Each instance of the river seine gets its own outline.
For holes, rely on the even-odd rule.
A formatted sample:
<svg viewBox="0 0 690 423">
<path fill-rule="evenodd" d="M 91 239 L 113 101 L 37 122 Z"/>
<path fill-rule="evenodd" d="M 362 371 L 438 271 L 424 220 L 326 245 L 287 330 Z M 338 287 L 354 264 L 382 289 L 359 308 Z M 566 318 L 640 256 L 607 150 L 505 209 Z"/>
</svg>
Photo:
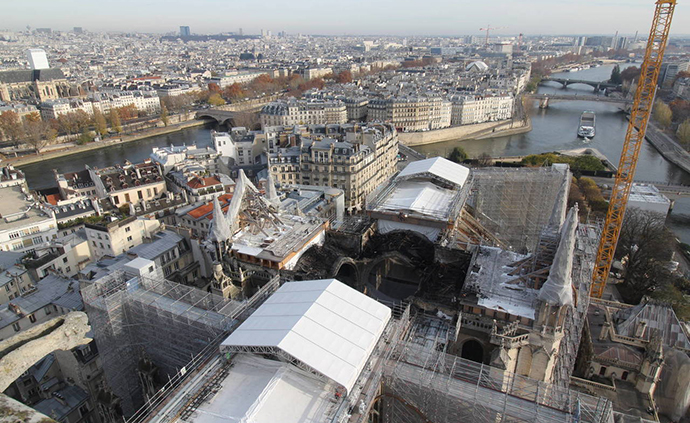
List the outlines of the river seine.
<svg viewBox="0 0 690 423">
<path fill-rule="evenodd" d="M 534 105 L 530 109 L 533 128 L 529 133 L 481 140 L 452 141 L 417 147 L 418 150 L 431 156 L 446 155 L 456 146 L 460 146 L 473 158 L 485 152 L 494 157 L 520 156 L 545 152 L 583 148 L 597 148 L 614 163 L 618 163 L 623 143 L 627 122 L 618 105 L 608 103 L 577 101 L 557 101 L 551 103 L 548 109 L 540 109 Z M 50 170 L 55 169 L 61 173 L 84 169 L 84 165 L 105 167 L 128 160 L 135 162 L 149 157 L 152 148 L 167 145 L 194 144 L 200 147 L 211 146 L 210 127 L 196 127 L 169 134 L 152 137 L 133 142 L 32 164 L 21 167 L 32 190 L 55 185 Z M 642 148 L 636 172 L 635 179 L 675 184 L 690 184 L 690 175 L 667 161 L 649 144 L 645 143 Z M 669 226 L 683 242 L 690 243 L 690 198 L 682 198 L 676 202 L 675 207 L 667 222 Z M 575 72 L 554 74 L 553 77 L 598 81 L 606 80 L 611 76 L 612 64 Z M 585 110 L 596 111 L 596 135 L 591 142 L 586 143 L 576 135 L 580 114 Z M 539 88 L 539 93 L 550 93 L 569 94 L 574 96 L 593 95 L 593 88 L 587 85 L 572 85 L 563 90 L 558 83 L 546 83 Z M 625 68 L 629 64 L 622 64 L 620 68 Z"/>
</svg>

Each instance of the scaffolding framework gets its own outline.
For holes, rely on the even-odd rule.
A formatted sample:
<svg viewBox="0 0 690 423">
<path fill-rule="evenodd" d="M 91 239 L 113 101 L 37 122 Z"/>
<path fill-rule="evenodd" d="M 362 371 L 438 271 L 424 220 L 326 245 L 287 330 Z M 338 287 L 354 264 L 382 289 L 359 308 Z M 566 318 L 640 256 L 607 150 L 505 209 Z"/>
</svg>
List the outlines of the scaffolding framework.
<svg viewBox="0 0 690 423">
<path fill-rule="evenodd" d="M 132 416 L 138 408 L 151 401 L 153 394 L 147 396 L 140 382 L 139 367 L 142 359 L 149 359 L 158 369 L 160 379 L 170 381 L 179 379 L 192 370 L 189 365 L 210 346 L 217 352 L 217 346 L 232 328 L 251 313 L 260 297 L 261 301 L 267 297 L 265 290 L 272 292 L 279 286 L 277 277 L 248 302 L 238 303 L 198 289 L 159 278 L 140 277 L 129 279 L 121 272 L 116 272 L 100 281 L 82 288 L 83 299 L 99 349 L 107 382 L 114 394 L 121 398 L 125 416 Z"/>
<path fill-rule="evenodd" d="M 473 180 L 468 204 L 473 207 L 476 219 L 507 246 L 515 252 L 534 252 L 544 229 L 548 224 L 557 202 L 562 200 L 558 194 L 565 178 L 571 174 L 551 167 L 514 169 L 506 168 L 491 168 L 479 169 L 474 172 Z"/>
<path fill-rule="evenodd" d="M 430 422 L 438 423 L 463 421 L 482 422 L 608 422 L 612 417 L 611 401 L 572 391 L 567 388 L 538 381 L 448 354 L 444 350 L 453 332 L 451 325 L 444 330 L 441 323 L 429 329 L 428 318 L 415 320 L 407 338 L 398 344 L 384 369 L 382 391 L 378 398 L 381 403 L 378 410 L 381 422 L 401 422 L 405 423 Z"/>
</svg>

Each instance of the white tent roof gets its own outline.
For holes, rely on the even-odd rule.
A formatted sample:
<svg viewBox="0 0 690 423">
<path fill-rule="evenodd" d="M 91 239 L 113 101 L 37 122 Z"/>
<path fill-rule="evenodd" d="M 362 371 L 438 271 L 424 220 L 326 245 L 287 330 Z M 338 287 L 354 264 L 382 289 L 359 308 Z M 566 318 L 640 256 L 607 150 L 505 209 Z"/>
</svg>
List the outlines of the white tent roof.
<svg viewBox="0 0 690 423">
<path fill-rule="evenodd" d="M 396 178 L 411 177 L 418 174 L 429 173 L 446 180 L 461 187 L 462 187 L 468 178 L 470 172 L 469 168 L 463 166 L 441 157 L 437 157 L 428 159 L 412 162 L 405 167 Z"/>
<path fill-rule="evenodd" d="M 447 218 L 449 213 L 449 207 L 454 198 L 455 192 L 447 189 L 442 188 L 430 182 L 406 181 L 396 187 L 394 191 L 382 203 L 377 209 L 392 211 L 411 211 L 440 218 Z"/>
<path fill-rule="evenodd" d="M 276 347 L 344 387 L 348 392 L 352 389 L 391 316 L 391 309 L 334 279 L 290 282 L 282 286 L 221 344 L 221 351 L 232 351 L 234 347 Z"/>
</svg>

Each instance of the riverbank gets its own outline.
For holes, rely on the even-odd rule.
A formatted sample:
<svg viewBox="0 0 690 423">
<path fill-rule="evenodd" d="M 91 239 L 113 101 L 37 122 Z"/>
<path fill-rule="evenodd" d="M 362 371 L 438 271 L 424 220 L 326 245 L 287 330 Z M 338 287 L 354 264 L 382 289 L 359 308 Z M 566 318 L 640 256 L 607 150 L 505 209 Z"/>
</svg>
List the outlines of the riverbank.
<svg viewBox="0 0 690 423">
<path fill-rule="evenodd" d="M 450 141 L 478 140 L 500 136 L 506 136 L 525 133 L 532 131 L 532 124 L 531 119 L 528 115 L 525 120 L 517 121 L 488 122 L 479 124 L 465 125 L 428 131 L 422 132 L 402 132 L 398 133 L 400 142 L 409 147 L 418 146 Z"/>
<path fill-rule="evenodd" d="M 127 143 L 155 136 L 168 134 L 180 131 L 188 128 L 205 125 L 207 122 L 200 120 L 191 120 L 171 125 L 165 127 L 155 128 L 137 133 L 90 143 L 83 145 L 76 145 L 67 149 L 59 150 L 13 158 L 9 157 L 3 159 L 3 163 L 17 166 L 21 166 L 52 159 L 71 155 Z"/>
<path fill-rule="evenodd" d="M 690 154 L 676 142 L 654 125 L 650 120 L 647 127 L 646 138 L 665 159 L 674 164 L 686 172 L 690 174 Z"/>
</svg>

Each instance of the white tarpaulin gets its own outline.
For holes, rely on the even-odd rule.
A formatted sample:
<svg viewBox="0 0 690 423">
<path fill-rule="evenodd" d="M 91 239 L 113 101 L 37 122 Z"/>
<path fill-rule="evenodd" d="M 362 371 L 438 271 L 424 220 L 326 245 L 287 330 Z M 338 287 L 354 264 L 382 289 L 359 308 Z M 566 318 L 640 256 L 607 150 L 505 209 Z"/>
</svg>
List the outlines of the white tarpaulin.
<svg viewBox="0 0 690 423">
<path fill-rule="evenodd" d="M 413 176 L 419 174 L 429 173 L 461 187 L 464 185 L 469 176 L 470 172 L 469 168 L 463 166 L 441 157 L 434 158 L 417 161 L 409 163 L 400 173 L 396 178 L 404 178 Z"/>
<path fill-rule="evenodd" d="M 279 349 L 342 386 L 349 392 L 354 385 L 391 317 L 391 309 L 334 279 L 288 282 L 282 286 L 221 344 L 221 351 L 241 351 L 241 347 L 271 347 Z"/>
<path fill-rule="evenodd" d="M 377 210 L 399 212 L 416 212 L 420 214 L 443 219 L 448 217 L 450 205 L 455 195 L 453 191 L 439 187 L 431 182 L 410 181 L 406 181 L 397 186 L 393 192 L 377 208 Z"/>
<path fill-rule="evenodd" d="M 576 241 L 576 231 L 578 223 L 578 209 L 576 204 L 569 212 L 562 230 L 560 240 L 547 280 L 541 288 L 537 298 L 551 305 L 563 306 L 564 305 L 573 305 L 572 273 L 574 249 Z"/>
<path fill-rule="evenodd" d="M 383 234 L 398 230 L 414 231 L 426 237 L 433 242 L 437 239 L 441 231 L 439 228 L 428 227 L 400 222 L 396 222 L 382 219 L 378 221 L 378 231 Z"/>
</svg>

